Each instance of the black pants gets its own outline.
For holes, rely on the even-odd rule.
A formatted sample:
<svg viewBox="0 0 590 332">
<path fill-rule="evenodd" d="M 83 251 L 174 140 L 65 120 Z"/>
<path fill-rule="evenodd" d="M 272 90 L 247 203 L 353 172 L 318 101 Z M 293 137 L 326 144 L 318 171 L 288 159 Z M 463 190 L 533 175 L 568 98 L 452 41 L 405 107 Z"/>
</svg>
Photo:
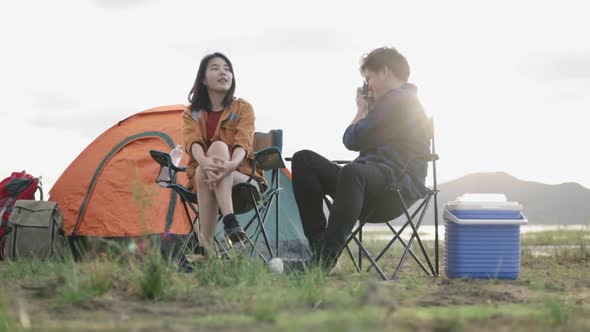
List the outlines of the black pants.
<svg viewBox="0 0 590 332">
<path fill-rule="evenodd" d="M 352 163 L 340 166 L 312 151 L 303 150 L 294 154 L 292 161 L 292 183 L 295 197 L 301 217 L 304 232 L 309 242 L 315 258 L 335 263 L 337 258 L 361 213 L 366 203 L 378 197 L 386 191 L 389 186 L 389 178 L 385 170 L 377 165 L 356 163 Z M 326 221 L 323 208 L 323 200 L 326 195 L 332 196 L 333 204 L 328 221 Z"/>
</svg>

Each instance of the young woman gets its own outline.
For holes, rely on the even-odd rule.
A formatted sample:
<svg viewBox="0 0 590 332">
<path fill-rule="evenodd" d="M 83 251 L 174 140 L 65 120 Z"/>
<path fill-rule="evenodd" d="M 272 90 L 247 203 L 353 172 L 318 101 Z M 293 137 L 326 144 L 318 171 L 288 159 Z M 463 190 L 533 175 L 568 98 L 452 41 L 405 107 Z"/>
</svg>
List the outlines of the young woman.
<svg viewBox="0 0 590 332">
<path fill-rule="evenodd" d="M 233 98 L 236 85 L 232 64 L 226 56 L 220 53 L 214 53 L 205 56 L 200 63 L 196 79 L 188 97 L 189 105 L 183 114 L 183 136 L 186 152 L 191 156 L 187 166 L 188 188 L 197 192 L 200 220 L 200 246 L 195 254 L 205 255 L 205 249 L 212 245 L 219 210 L 222 214 L 225 232 L 232 242 L 243 241 L 245 234 L 234 214 L 232 199 L 232 188 L 235 184 L 246 182 L 252 172 L 252 162 L 254 154 L 252 149 L 255 117 L 252 107 L 246 100 Z M 260 184 L 265 183 L 261 169 L 256 169 L 253 184 L 260 189 Z"/>
</svg>

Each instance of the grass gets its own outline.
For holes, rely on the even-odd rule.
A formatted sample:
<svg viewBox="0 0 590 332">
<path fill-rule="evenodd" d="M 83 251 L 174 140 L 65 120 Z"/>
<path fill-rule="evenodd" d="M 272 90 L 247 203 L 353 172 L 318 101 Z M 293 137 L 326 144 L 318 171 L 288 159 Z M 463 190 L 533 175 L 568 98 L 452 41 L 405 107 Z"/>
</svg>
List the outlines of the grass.
<svg viewBox="0 0 590 332">
<path fill-rule="evenodd" d="M 582 262 L 590 260 L 590 227 L 586 226 L 579 230 L 567 230 L 563 229 L 551 231 L 547 231 L 525 234 L 522 236 L 521 243 L 523 249 L 522 254 L 523 260 L 535 261 L 539 258 L 534 256 L 544 256 L 567 262 L 576 261 Z"/>
<path fill-rule="evenodd" d="M 314 330 L 347 331 L 397 330 L 402 331 L 514 331 L 545 330 L 576 331 L 590 329 L 590 307 L 587 303 L 590 298 L 590 278 L 587 273 L 590 260 L 582 251 L 555 249 L 550 257 L 533 255 L 528 249 L 523 249 L 520 278 L 516 280 L 480 280 L 435 278 L 426 277 L 412 261 L 408 260 L 399 279 L 391 282 L 379 282 L 375 272 L 355 273 L 352 264 L 344 255 L 341 259 L 341 268 L 333 275 L 317 269 L 294 275 L 271 274 L 263 263 L 238 256 L 231 261 L 213 259 L 197 264 L 193 273 L 178 273 L 174 264 L 162 259 L 156 250 L 147 252 L 142 256 L 122 252 L 119 256 L 100 257 L 76 263 L 71 261 L 57 262 L 34 261 L 3 262 L 0 266 L 1 291 L 0 296 L 0 329 L 11 331 L 21 326 L 20 319 L 8 309 L 22 302 L 32 321 L 32 330 L 67 331 L 87 330 L 104 331 L 135 330 L 162 330 L 189 331 L 198 326 L 199 330 L 288 331 Z M 383 258 L 387 274 L 391 273 L 401 250 L 397 249 Z M 383 243 L 371 242 L 367 246 L 375 253 Z M 428 243 L 427 250 L 432 251 L 432 244 Z"/>
<path fill-rule="evenodd" d="M 3 290 L 0 287 L 0 332 L 8 332 L 16 330 L 16 325 L 14 320 L 7 306 Z"/>
<path fill-rule="evenodd" d="M 522 245 L 525 246 L 548 245 L 559 246 L 579 246 L 583 247 L 587 250 L 590 245 L 590 226 L 586 226 L 579 230 L 560 229 L 556 230 L 527 233 L 522 235 Z"/>
<path fill-rule="evenodd" d="M 160 255 L 159 250 L 152 249 L 148 251 L 141 263 L 138 280 L 140 287 L 141 293 L 140 293 L 143 298 L 153 300 L 161 297 L 165 290 L 168 271 L 163 260 Z"/>
<path fill-rule="evenodd" d="M 0 281 L 17 280 L 25 280 L 43 278 L 55 275 L 55 270 L 56 264 L 52 262 L 48 262 L 34 259 L 35 260 L 26 260 L 17 262 L 9 261 L 9 260 L 1 262 L 3 268 L 0 277 Z"/>
</svg>

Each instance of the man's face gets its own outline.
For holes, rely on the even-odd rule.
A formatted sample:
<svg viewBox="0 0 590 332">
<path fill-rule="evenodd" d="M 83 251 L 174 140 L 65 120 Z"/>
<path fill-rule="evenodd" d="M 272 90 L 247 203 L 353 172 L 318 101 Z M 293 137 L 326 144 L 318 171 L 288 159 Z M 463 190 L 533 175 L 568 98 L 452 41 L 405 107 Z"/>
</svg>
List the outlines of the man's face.
<svg viewBox="0 0 590 332">
<path fill-rule="evenodd" d="M 387 91 L 388 87 L 388 72 L 385 67 L 383 69 L 376 71 L 370 69 L 366 69 L 364 73 L 365 80 L 367 81 L 369 87 L 370 95 L 375 98 L 379 98 L 381 96 Z"/>
</svg>

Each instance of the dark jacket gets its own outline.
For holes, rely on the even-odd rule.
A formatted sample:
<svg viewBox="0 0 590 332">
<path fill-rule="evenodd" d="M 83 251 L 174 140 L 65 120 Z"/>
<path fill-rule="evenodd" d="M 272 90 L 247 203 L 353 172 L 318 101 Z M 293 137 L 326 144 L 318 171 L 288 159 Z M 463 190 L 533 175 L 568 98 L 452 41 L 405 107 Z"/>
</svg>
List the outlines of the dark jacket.
<svg viewBox="0 0 590 332">
<path fill-rule="evenodd" d="M 359 151 L 360 155 L 353 161 L 359 163 L 373 163 L 385 169 L 390 176 L 390 182 L 393 187 L 400 189 L 405 200 L 414 201 L 424 197 L 426 193 L 425 180 L 427 172 L 427 163 L 423 161 L 415 161 L 409 165 L 406 176 L 402 176 L 402 171 L 407 164 L 416 157 L 430 153 L 430 143 L 428 131 L 428 121 L 421 104 L 416 96 L 417 88 L 411 84 L 406 84 L 399 88 L 389 91 L 376 102 L 365 118 L 349 126 L 344 133 L 343 140 L 344 145 L 350 150 Z"/>
</svg>

